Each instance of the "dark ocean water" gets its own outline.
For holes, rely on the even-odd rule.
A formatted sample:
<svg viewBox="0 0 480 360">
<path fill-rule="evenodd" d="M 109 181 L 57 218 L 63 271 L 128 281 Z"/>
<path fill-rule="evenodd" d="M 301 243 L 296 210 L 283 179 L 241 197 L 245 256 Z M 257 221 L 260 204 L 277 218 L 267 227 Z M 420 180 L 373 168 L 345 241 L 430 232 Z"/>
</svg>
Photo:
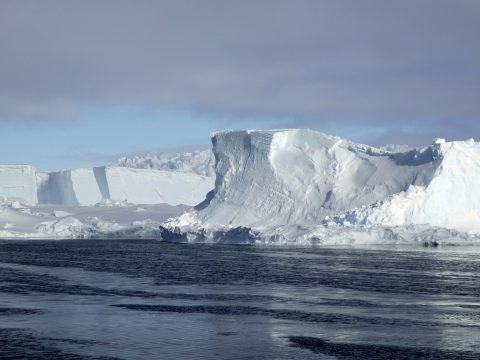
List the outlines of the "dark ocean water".
<svg viewBox="0 0 480 360">
<path fill-rule="evenodd" d="M 81 241 L 0 242 L 0 359 L 310 359 L 480 359 L 480 248 L 353 249 L 349 248 L 284 248 L 244 246 L 171 244 L 152 241 Z"/>
</svg>

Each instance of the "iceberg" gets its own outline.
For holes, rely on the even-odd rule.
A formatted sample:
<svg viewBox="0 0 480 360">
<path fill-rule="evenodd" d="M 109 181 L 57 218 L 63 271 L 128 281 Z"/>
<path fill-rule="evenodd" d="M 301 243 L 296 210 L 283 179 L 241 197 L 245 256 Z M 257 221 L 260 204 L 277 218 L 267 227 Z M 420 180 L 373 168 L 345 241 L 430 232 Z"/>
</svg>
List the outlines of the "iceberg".
<svg viewBox="0 0 480 360">
<path fill-rule="evenodd" d="M 231 242 L 230 232 L 240 234 L 243 242 L 267 243 L 334 244 L 410 242 L 465 242 L 478 241 L 480 234 L 480 194 L 477 189 L 480 182 L 480 145 L 473 140 L 449 142 L 437 138 L 432 145 L 413 149 L 392 150 L 360 144 L 306 129 L 259 131 L 228 131 L 213 133 L 212 139 L 216 173 L 215 187 L 203 202 L 190 211 L 162 224 L 162 238 L 178 241 Z"/>
<path fill-rule="evenodd" d="M 443 244 L 471 244 L 480 242 L 480 194 L 477 186 L 480 182 L 480 145 L 472 139 L 465 141 L 450 141 L 435 139 L 431 145 L 417 148 L 402 146 L 373 147 L 306 129 L 223 131 L 212 134 L 213 150 L 172 156 L 164 155 L 125 158 L 116 165 L 42 173 L 29 166 L 0 166 L 0 238 L 107 238 L 124 237 L 157 238 L 165 241 L 293 245 L 421 244 L 432 246 Z M 215 177 L 209 175 L 215 168 Z"/>
</svg>

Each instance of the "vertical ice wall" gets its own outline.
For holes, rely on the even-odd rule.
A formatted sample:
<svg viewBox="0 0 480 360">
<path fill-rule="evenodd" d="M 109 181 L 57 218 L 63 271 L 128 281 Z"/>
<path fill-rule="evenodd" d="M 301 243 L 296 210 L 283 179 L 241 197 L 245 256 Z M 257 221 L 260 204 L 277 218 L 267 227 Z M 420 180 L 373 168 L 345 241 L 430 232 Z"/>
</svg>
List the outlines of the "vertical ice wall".
<svg viewBox="0 0 480 360">
<path fill-rule="evenodd" d="M 38 184 L 38 199 L 40 204 L 60 204 L 72 206 L 85 205 L 91 205 L 101 201 L 102 197 L 96 181 L 93 169 L 89 168 L 69 170 L 44 174 Z"/>
<path fill-rule="evenodd" d="M 24 165 L 0 165 L 0 196 L 12 200 L 18 200 L 26 205 L 47 204 L 58 204 L 70 206 L 88 206 L 97 204 L 104 200 L 117 200 L 137 204 L 154 204 L 165 203 L 173 205 L 195 205 L 204 200 L 205 196 L 214 187 L 214 178 L 191 173 L 148 169 L 136 169 L 115 166 L 77 169 L 54 172 L 36 172 L 35 167 Z"/>
<path fill-rule="evenodd" d="M 150 204 L 167 203 L 173 205 L 195 205 L 203 200 L 205 196 L 213 187 L 214 179 L 194 174 L 146 169 L 136 169 L 114 166 L 108 167 L 85 168 L 58 172 L 39 174 L 38 191 L 39 204 L 60 204 L 72 206 L 84 206 L 95 205 L 104 199 L 124 201 L 137 204 Z"/>
<path fill-rule="evenodd" d="M 36 172 L 34 167 L 27 165 L 0 165 L 0 196 L 14 200 L 18 200 L 28 205 L 35 205 L 37 201 Z"/>
<path fill-rule="evenodd" d="M 136 169 L 113 166 L 106 168 L 106 177 L 110 199 L 115 200 L 125 201 L 138 204 L 152 204 L 165 203 L 173 205 L 195 205 L 203 201 L 207 193 L 213 189 L 215 179 L 194 174 L 169 171 L 142 169 Z"/>
</svg>

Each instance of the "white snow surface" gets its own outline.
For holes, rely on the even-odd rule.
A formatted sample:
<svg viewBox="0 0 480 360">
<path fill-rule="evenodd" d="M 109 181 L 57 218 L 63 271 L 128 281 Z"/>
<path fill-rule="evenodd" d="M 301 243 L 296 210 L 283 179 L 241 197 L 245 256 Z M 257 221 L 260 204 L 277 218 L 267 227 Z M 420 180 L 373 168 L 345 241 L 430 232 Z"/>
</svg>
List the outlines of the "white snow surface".
<svg viewBox="0 0 480 360">
<path fill-rule="evenodd" d="M 40 204 L 59 204 L 73 206 L 83 206 L 94 205 L 106 200 L 119 201 L 136 204 L 155 204 L 166 203 L 172 205 L 184 204 L 192 206 L 202 201 L 207 193 L 214 187 L 214 178 L 191 173 L 146 169 L 139 169 L 116 166 L 103 166 L 103 167 L 75 169 L 56 172 L 38 174 L 38 198 Z"/>
<path fill-rule="evenodd" d="M 155 155 L 148 154 L 144 155 L 130 157 L 126 156 L 119 159 L 118 164 L 120 166 L 141 169 L 150 169 L 188 173 L 200 175 L 207 177 L 215 177 L 215 160 L 212 152 L 209 148 L 208 150 L 200 150 L 172 155 L 163 152 Z"/>
<path fill-rule="evenodd" d="M 436 141 L 430 146 L 397 152 L 355 143 L 306 129 L 219 132 L 212 135 L 213 149 L 216 160 L 216 177 L 215 188 L 206 201 L 187 213 L 164 223 L 164 238 L 179 241 L 234 241 L 278 243 L 333 243 L 337 244 L 409 242 L 413 241 L 464 242 L 478 241 L 480 237 L 480 145 L 473 140 L 453 142 Z"/>
<path fill-rule="evenodd" d="M 384 202 L 374 204 L 366 208 L 355 209 L 339 216 L 336 220 L 340 223 L 347 222 L 355 224 L 364 224 L 368 225 L 377 224 L 394 226 L 412 224 L 427 224 L 472 233 L 480 233 L 480 192 L 477 187 L 480 182 L 480 144 L 471 141 L 461 142 L 438 143 L 434 148 L 442 159 L 436 161 L 437 165 L 434 175 L 428 183 L 409 186 L 407 190 L 391 196 Z"/>
</svg>

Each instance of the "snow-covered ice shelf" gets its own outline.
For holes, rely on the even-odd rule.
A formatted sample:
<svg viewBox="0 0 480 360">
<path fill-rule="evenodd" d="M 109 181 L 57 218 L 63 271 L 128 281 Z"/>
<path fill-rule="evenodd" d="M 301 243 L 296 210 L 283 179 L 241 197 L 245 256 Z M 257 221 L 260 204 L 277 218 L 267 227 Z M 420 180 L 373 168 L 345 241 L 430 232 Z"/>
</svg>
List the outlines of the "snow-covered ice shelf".
<svg viewBox="0 0 480 360">
<path fill-rule="evenodd" d="M 58 204 L 74 206 L 82 206 L 93 205 L 104 200 L 124 201 L 136 204 L 153 204 L 166 203 L 172 205 L 186 204 L 193 205 L 203 200 L 205 194 L 214 187 L 214 178 L 192 173 L 150 169 L 132 168 L 117 166 L 104 166 L 93 168 L 86 168 L 39 174 L 38 187 L 38 198 L 40 204 Z"/>
<path fill-rule="evenodd" d="M 108 237 L 129 236 L 161 238 L 168 241 L 288 244 L 326 244 L 441 243 L 479 243 L 480 237 L 480 145 L 473 140 L 450 142 L 437 138 L 432 145 L 413 149 L 395 146 L 376 148 L 305 129 L 263 131 L 227 131 L 214 133 L 212 137 L 213 151 L 197 152 L 170 157 L 162 155 L 120 159 L 119 165 L 37 175 L 39 203 L 58 203 L 56 207 L 33 207 L 11 198 L 0 207 L 0 237 Z M 35 201 L 35 194 L 31 190 L 32 177 L 25 167 L 21 176 L 23 186 L 16 193 L 26 203 Z M 173 207 L 178 204 L 197 205 L 193 208 Z M 131 205 L 135 203 L 150 204 L 163 202 L 168 205 Z M 0 185 L 10 183 L 12 179 L 4 178 Z M 82 208 L 78 205 L 99 205 Z M 116 219 L 107 214 L 118 214 Z M 210 176 L 214 167 L 215 177 Z"/>
<path fill-rule="evenodd" d="M 159 224 L 169 217 L 177 216 L 190 207 L 202 201 L 207 193 L 214 187 L 213 166 L 213 154 L 209 150 L 170 156 L 163 154 L 153 157 L 149 156 L 121 159 L 117 165 L 75 169 L 53 172 L 38 172 L 32 166 L 16 165 L 0 166 L 0 238 L 26 238 L 30 239 L 112 237 L 160 237 Z"/>
</svg>

